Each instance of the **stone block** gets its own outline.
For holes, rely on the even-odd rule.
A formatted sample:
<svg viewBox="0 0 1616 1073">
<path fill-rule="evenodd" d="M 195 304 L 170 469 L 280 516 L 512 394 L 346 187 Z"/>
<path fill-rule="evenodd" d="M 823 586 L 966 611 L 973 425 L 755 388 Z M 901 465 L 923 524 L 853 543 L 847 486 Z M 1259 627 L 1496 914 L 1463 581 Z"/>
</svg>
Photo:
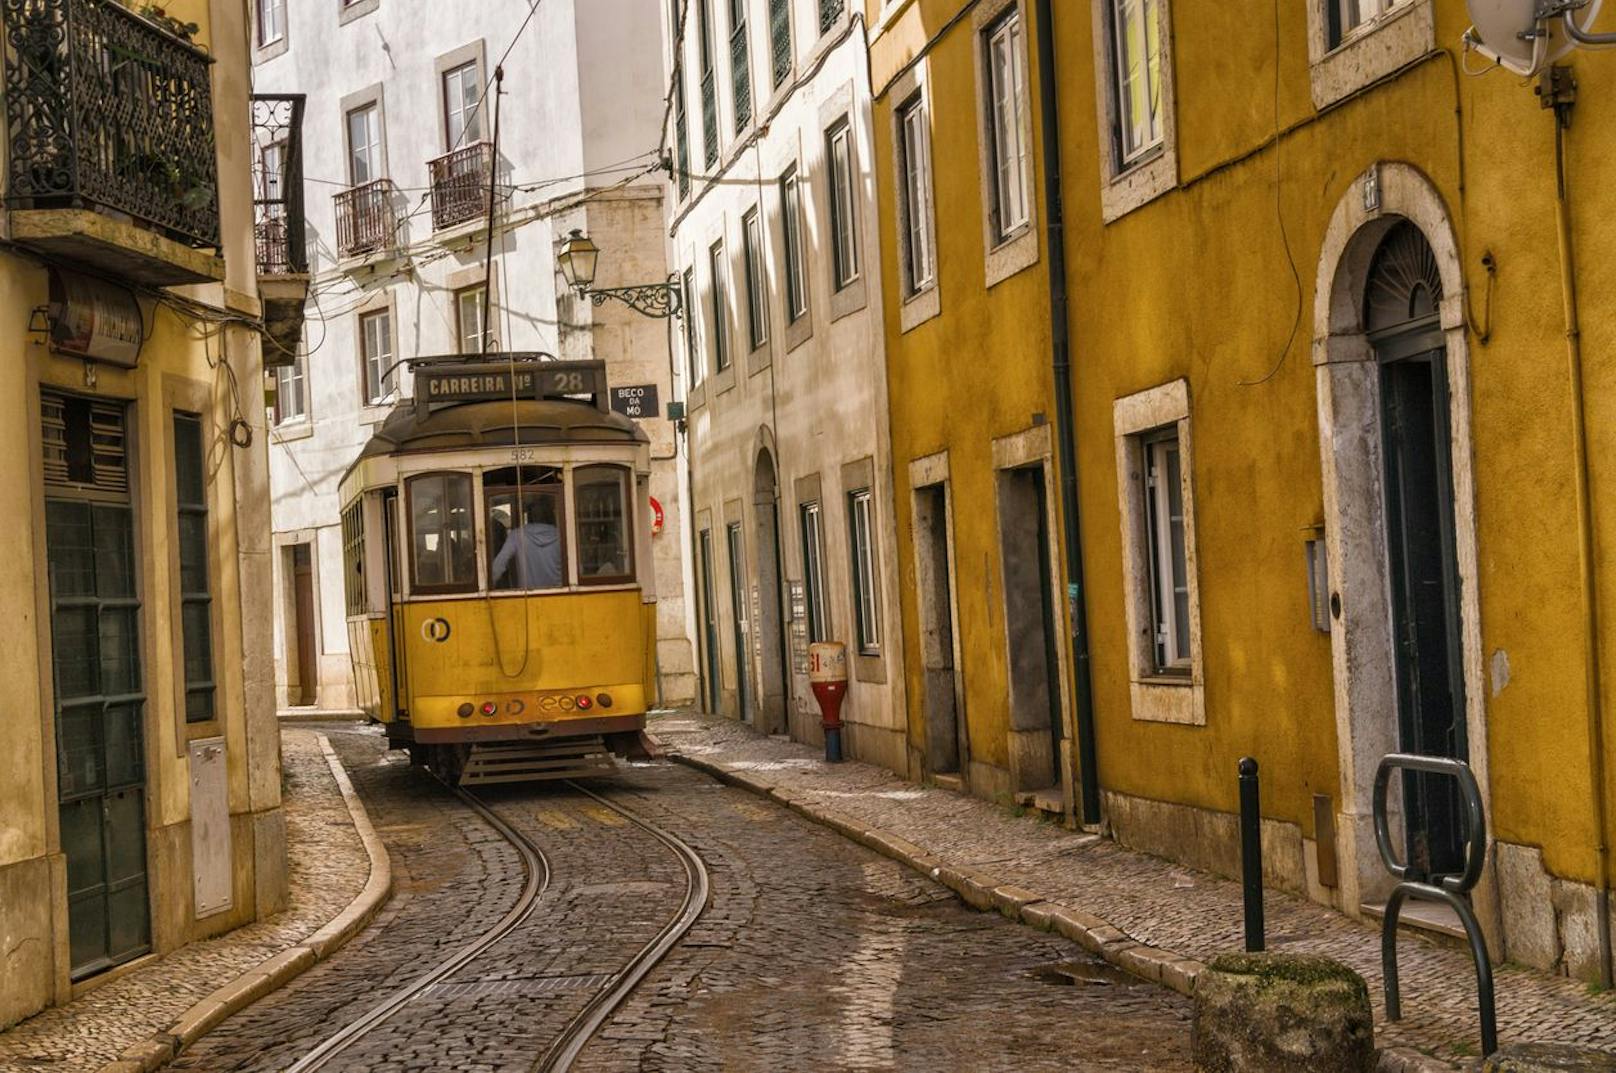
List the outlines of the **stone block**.
<svg viewBox="0 0 1616 1073">
<path fill-rule="evenodd" d="M 1041 900 L 1041 896 L 1029 890 L 1011 885 L 1001 885 L 992 891 L 992 902 L 995 909 L 1012 920 L 1020 919 L 1020 910 L 1024 906 Z"/>
<path fill-rule="evenodd" d="M 1045 931 L 1050 931 L 1054 929 L 1053 915 L 1059 907 L 1053 903 L 1041 901 L 1021 906 L 1020 917 L 1023 924 Z"/>
<path fill-rule="evenodd" d="M 1195 992 L 1197 980 L 1204 967 L 1201 962 L 1190 959 L 1179 959 L 1163 964 L 1161 971 L 1161 983 L 1166 986 L 1182 994 L 1192 996 Z"/>
<path fill-rule="evenodd" d="M 1482 1064 L 1482 1073 L 1616 1073 L 1616 1054 L 1606 1051 L 1560 1044 L 1516 1043 L 1503 1046 Z"/>
<path fill-rule="evenodd" d="M 1564 967 L 1568 975 L 1591 983 L 1600 978 L 1596 899 L 1592 885 L 1565 880 L 1553 882 L 1553 906 L 1559 922 L 1560 940 L 1563 946 Z"/>
<path fill-rule="evenodd" d="M 1346 966 L 1325 957 L 1283 954 L 1234 954 L 1217 957 L 1200 973 L 1196 984 L 1191 1056 L 1198 1073 L 1287 1073 L 1304 1069 L 1312 1073 L 1372 1073 L 1376 1062 L 1372 1016 L 1367 988 L 1362 978 Z"/>
<path fill-rule="evenodd" d="M 986 912 L 995 909 L 993 893 L 1001 884 L 997 878 L 976 872 L 966 872 L 961 877 L 962 882 L 958 892 L 964 901 L 976 909 Z"/>
<path fill-rule="evenodd" d="M 1553 901 L 1553 883 L 1543 867 L 1539 848 L 1500 842 L 1495 843 L 1494 856 L 1505 934 L 1505 952 L 1510 960 L 1544 970 L 1552 970 L 1560 959 L 1560 948 Z"/>
</svg>

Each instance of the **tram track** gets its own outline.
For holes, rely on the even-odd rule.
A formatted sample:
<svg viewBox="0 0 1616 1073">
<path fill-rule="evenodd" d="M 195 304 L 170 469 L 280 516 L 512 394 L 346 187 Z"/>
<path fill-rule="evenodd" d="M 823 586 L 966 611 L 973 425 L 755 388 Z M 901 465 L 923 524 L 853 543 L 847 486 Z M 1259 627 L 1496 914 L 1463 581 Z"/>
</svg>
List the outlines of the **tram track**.
<svg viewBox="0 0 1616 1073">
<path fill-rule="evenodd" d="M 686 875 L 685 893 L 677 911 L 660 930 L 604 982 L 579 1011 L 565 1023 L 530 1069 L 535 1073 L 566 1073 L 593 1037 L 649 973 L 688 932 L 705 910 L 710 890 L 710 876 L 699 855 L 682 839 L 603 795 L 568 780 L 567 788 L 600 804 L 652 836 L 676 856 Z M 310 1073 L 329 1068 L 339 1056 L 394 1017 L 413 1001 L 467 966 L 531 918 L 551 884 L 552 866 L 543 851 L 486 803 L 464 788 L 451 790 L 519 853 L 526 873 L 521 892 L 512 907 L 488 930 L 464 943 L 443 960 L 334 1033 L 286 1069 L 284 1073 Z"/>
</svg>

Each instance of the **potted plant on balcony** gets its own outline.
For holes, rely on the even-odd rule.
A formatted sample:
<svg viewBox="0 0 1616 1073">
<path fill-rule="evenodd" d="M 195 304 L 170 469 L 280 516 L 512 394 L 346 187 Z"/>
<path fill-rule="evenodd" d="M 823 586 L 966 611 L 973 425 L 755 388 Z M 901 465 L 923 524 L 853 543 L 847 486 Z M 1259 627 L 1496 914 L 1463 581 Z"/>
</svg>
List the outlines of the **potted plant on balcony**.
<svg viewBox="0 0 1616 1073">
<path fill-rule="evenodd" d="M 162 5 L 145 1 L 137 10 L 137 14 L 176 37 L 194 45 L 195 35 L 200 32 L 200 26 L 194 22 L 185 22 L 168 14 Z"/>
</svg>

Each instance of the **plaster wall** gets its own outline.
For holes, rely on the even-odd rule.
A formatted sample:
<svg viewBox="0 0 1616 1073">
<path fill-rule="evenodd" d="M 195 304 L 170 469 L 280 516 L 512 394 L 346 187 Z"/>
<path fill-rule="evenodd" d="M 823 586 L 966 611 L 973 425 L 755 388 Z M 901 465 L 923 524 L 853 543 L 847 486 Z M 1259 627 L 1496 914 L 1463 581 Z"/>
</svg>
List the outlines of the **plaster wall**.
<svg viewBox="0 0 1616 1073">
<path fill-rule="evenodd" d="M 595 308 L 568 293 L 556 268 L 555 252 L 573 227 L 586 230 L 602 249 L 597 286 L 660 281 L 666 277 L 660 183 L 644 173 L 653 164 L 661 115 L 661 69 L 656 24 L 628 0 L 546 0 L 528 17 L 527 5 L 441 5 L 418 0 L 390 0 L 345 11 L 323 0 L 288 0 L 286 40 L 255 51 L 254 84 L 256 91 L 307 94 L 303 139 L 311 289 L 305 330 L 307 416 L 275 427 L 271 455 L 276 546 L 310 542 L 317 587 L 316 705 L 325 711 L 355 708 L 345 617 L 337 482 L 396 401 L 412 394 L 410 373 L 400 367 L 396 393 L 371 406 L 365 399 L 358 316 L 382 308 L 392 310 L 395 359 L 458 352 L 455 292 L 486 279 L 486 225 L 482 218 L 435 232 L 431 219 L 428 162 L 447 152 L 440 72 L 448 57 L 477 59 L 484 79 L 505 54 L 497 174 L 503 197 L 494 239 L 491 349 L 545 351 L 567 359 L 605 358 L 610 385 L 655 384 L 664 406 L 644 424 L 657 447 L 652 486 L 669 519 L 657 548 L 658 644 L 664 700 L 683 703 L 692 695 L 689 631 L 683 617 L 678 496 L 682 463 L 664 407 L 671 396 L 666 326 L 617 306 Z M 373 98 L 381 102 L 384 172 L 396 184 L 397 252 L 365 261 L 339 258 L 334 198 L 349 182 L 344 109 Z M 276 628 L 278 700 L 287 706 L 298 675 L 287 564 L 277 558 Z M 481 129 L 491 137 L 494 95 L 488 92 Z"/>
<path fill-rule="evenodd" d="M 790 3 L 791 65 L 777 86 L 773 77 L 767 3 L 746 2 L 752 118 L 737 129 L 726 7 L 712 4 L 714 41 L 723 42 L 714 64 L 719 149 L 715 166 L 705 164 L 695 3 L 689 5 L 682 50 L 692 178 L 686 198 L 670 183 L 672 258 L 677 270 L 693 269 L 695 316 L 683 348 L 682 372 L 696 370 L 688 399 L 697 528 L 711 533 L 713 548 L 712 604 L 716 612 L 720 707 L 728 716 L 753 718 L 760 728 L 812 742 L 822 741 L 819 710 L 808 687 L 804 654 L 791 638 L 806 638 L 806 620 L 794 617 L 790 592 L 805 579 L 800 505 L 820 502 L 825 600 L 829 638 L 847 644 L 850 688 L 843 712 L 845 746 L 851 755 L 906 773 L 901 628 L 883 340 L 874 139 L 863 19 L 847 12 L 822 33 L 817 4 L 804 0 Z M 845 117 L 852 132 L 858 279 L 837 289 L 831 251 L 827 131 Z M 856 630 L 847 493 L 873 490 L 880 655 L 860 656 Z M 794 165 L 800 180 L 807 313 L 788 317 L 781 176 Z M 766 341 L 755 348 L 748 304 L 743 217 L 755 208 L 759 218 Z M 725 529 L 740 522 L 744 546 L 741 578 L 731 576 Z M 778 519 L 780 606 L 778 623 L 770 612 L 774 517 Z M 710 249 L 722 240 L 723 308 L 715 313 Z M 718 370 L 714 339 L 723 330 L 732 364 Z M 737 585 L 745 624 L 739 653 L 732 593 Z M 759 495 L 759 462 L 772 468 L 773 495 Z M 754 702 L 743 714 L 737 687 L 740 667 Z M 676 29 L 663 14 L 666 47 L 672 48 Z"/>
</svg>

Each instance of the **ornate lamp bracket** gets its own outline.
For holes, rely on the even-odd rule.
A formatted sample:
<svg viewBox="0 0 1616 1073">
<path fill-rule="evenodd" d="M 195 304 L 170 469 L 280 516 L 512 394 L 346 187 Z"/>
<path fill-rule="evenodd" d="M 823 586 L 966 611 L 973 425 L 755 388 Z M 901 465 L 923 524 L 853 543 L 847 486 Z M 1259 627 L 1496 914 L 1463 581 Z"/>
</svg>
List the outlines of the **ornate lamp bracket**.
<svg viewBox="0 0 1616 1073">
<path fill-rule="evenodd" d="M 622 302 L 641 314 L 652 318 L 683 318 L 683 308 L 681 290 L 676 276 L 664 282 L 612 288 L 579 288 L 580 295 L 588 298 L 593 305 L 598 307 L 604 305 L 608 298 Z"/>
</svg>

